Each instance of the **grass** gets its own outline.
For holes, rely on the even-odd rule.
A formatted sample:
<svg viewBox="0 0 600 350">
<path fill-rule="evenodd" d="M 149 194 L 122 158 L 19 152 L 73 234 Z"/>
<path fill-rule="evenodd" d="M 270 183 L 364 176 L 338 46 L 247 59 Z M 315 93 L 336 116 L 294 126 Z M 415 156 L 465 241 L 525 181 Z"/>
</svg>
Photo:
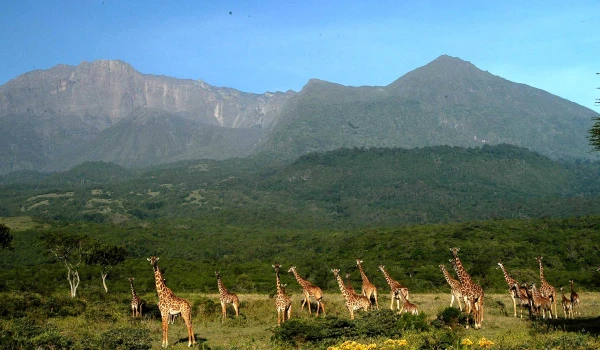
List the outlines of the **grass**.
<svg viewBox="0 0 600 350">
<path fill-rule="evenodd" d="M 459 328 L 455 331 L 457 342 L 467 338 L 475 343 L 471 348 L 480 348 L 477 344 L 481 338 L 487 338 L 495 344 L 492 348 L 504 349 L 519 348 L 586 348 L 600 346 L 599 331 L 600 293 L 582 292 L 580 296 L 583 303 L 582 314 L 572 321 L 563 319 L 560 309 L 560 319 L 549 322 L 532 322 L 525 316 L 523 320 L 512 317 L 512 302 L 507 293 L 485 295 L 485 317 L 482 330 Z M 224 349 L 286 349 L 292 347 L 273 343 L 271 337 L 276 326 L 276 315 L 273 299 L 267 295 L 249 294 L 239 294 L 241 304 L 239 317 L 235 317 L 232 308 L 228 307 L 228 318 L 221 324 L 221 311 L 217 294 L 194 294 L 176 293 L 181 297 L 185 298 L 194 306 L 193 315 L 194 330 L 199 343 L 197 348 Z M 130 294 L 113 294 L 105 295 L 99 294 L 82 297 L 86 304 L 85 311 L 77 316 L 53 317 L 44 317 L 34 310 L 29 310 L 29 317 L 37 319 L 38 323 L 55 327 L 61 335 L 72 340 L 76 344 L 95 337 L 115 328 L 137 328 L 148 330 L 153 348 L 160 348 L 161 338 L 161 323 L 156 305 L 157 297 L 154 292 L 140 296 L 145 300 L 144 317 L 133 319 L 129 308 Z M 411 301 L 418 305 L 420 311 L 425 313 L 430 321 L 434 320 L 438 312 L 449 305 L 450 298 L 449 294 L 412 294 Z M 407 348 L 426 348 L 440 336 L 442 331 L 433 329 L 426 332 L 406 331 L 400 336 L 408 342 Z M 175 324 L 169 326 L 169 338 L 172 349 L 187 349 L 187 333 L 182 320 L 178 319 Z M 325 294 L 326 314 L 348 319 L 349 315 L 339 294 Z M 308 310 L 300 311 L 301 295 L 296 293 L 293 298 L 293 318 L 310 319 L 315 318 L 313 303 L 313 315 L 309 317 Z M 356 339 L 364 344 L 376 343 L 382 346 L 387 339 L 369 339 Z M 380 307 L 389 308 L 390 302 L 389 295 L 380 295 Z M 4 318 L 1 324 L 5 329 L 12 320 Z M 312 348 L 312 344 L 301 344 L 300 348 Z M 452 348 L 466 348 L 458 343 Z M 357 318 L 363 317 L 358 313 Z"/>
</svg>

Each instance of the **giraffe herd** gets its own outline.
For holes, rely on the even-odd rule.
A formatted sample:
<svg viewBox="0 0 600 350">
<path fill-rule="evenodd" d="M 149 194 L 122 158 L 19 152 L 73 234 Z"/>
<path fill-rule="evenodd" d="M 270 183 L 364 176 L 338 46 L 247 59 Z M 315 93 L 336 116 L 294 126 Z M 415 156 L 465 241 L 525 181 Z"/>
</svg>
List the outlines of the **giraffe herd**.
<svg viewBox="0 0 600 350">
<path fill-rule="evenodd" d="M 510 276 L 502 262 L 497 263 L 509 288 L 509 294 L 513 302 L 514 317 L 517 317 L 517 303 L 520 307 L 520 315 L 522 319 L 523 309 L 528 309 L 531 317 L 543 317 L 558 318 L 556 289 L 545 280 L 541 256 L 537 256 L 540 274 L 540 286 L 538 290 L 535 283 L 520 283 Z M 438 265 L 451 290 L 450 308 L 457 301 L 459 309 L 463 311 L 462 300 L 466 314 L 472 314 L 475 329 L 481 328 L 484 317 L 484 292 L 482 287 L 473 281 L 463 265 L 458 255 L 460 248 L 450 248 L 453 257 L 450 261 L 458 278 L 454 279 L 443 264 Z M 164 277 L 157 263 L 158 257 L 153 256 L 147 259 L 153 268 L 159 308 L 162 320 L 162 347 L 168 346 L 168 326 L 176 316 L 182 316 L 188 333 L 188 347 L 196 343 L 192 325 L 191 308 L 189 301 L 178 297 L 166 286 Z M 346 273 L 346 282 L 341 278 L 339 269 L 331 269 L 333 273 L 350 315 L 350 319 L 354 319 L 354 312 L 360 310 L 379 309 L 377 287 L 371 283 L 364 270 L 360 259 L 356 259 L 356 264 L 361 275 L 362 283 L 360 294 L 355 291 L 350 284 L 349 278 L 350 274 Z M 409 301 L 409 289 L 391 277 L 382 264 L 378 266 L 390 289 L 390 309 L 394 311 L 394 301 L 397 311 L 415 314 L 419 313 L 417 305 Z M 316 315 L 325 314 L 325 306 L 321 289 L 299 275 L 295 266 L 291 266 L 287 273 L 292 273 L 302 289 L 303 299 L 301 305 L 301 311 L 306 304 L 310 315 L 312 313 L 310 299 L 314 298 L 317 304 Z M 278 326 L 292 317 L 292 299 L 285 291 L 286 284 L 282 284 L 279 273 L 281 265 L 275 263 L 273 267 L 276 277 L 276 289 L 275 302 Z M 221 280 L 220 271 L 215 271 L 222 310 L 222 323 L 227 317 L 227 304 L 232 304 L 236 315 L 239 316 L 239 299 L 237 295 L 228 291 Z M 565 296 L 564 287 L 559 288 L 562 295 L 561 304 L 565 318 L 573 318 L 575 314 L 580 314 L 580 299 L 574 288 L 574 281 L 570 280 L 570 297 Z M 130 276 L 132 317 L 142 317 L 142 301 L 135 291 L 133 284 L 134 278 Z"/>
<path fill-rule="evenodd" d="M 549 284 L 545 278 L 542 262 L 542 257 L 538 256 L 536 259 L 539 265 L 540 275 L 540 287 L 538 291 L 534 282 L 529 285 L 525 283 L 520 284 L 510 276 L 501 262 L 497 265 L 502 269 L 505 279 L 509 286 L 509 291 L 514 304 L 514 316 L 517 317 L 516 306 L 518 300 L 521 307 L 520 317 L 522 318 L 523 309 L 528 309 L 531 318 L 538 317 L 546 318 L 546 312 L 552 318 L 558 318 L 558 312 L 557 308 L 558 298 L 555 288 Z M 559 288 L 562 294 L 561 305 L 563 309 L 563 314 L 565 318 L 574 318 L 574 314 L 579 314 L 580 299 L 578 294 L 574 291 L 574 280 L 569 280 L 571 291 L 568 299 L 565 295 L 563 287 Z"/>
</svg>

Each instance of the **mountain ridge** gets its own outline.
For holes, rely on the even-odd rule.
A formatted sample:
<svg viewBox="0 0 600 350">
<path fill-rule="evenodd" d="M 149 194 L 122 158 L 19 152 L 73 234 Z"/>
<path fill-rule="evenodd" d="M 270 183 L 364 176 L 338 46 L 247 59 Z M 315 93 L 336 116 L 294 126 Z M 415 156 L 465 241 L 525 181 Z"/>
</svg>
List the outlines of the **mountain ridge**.
<svg viewBox="0 0 600 350">
<path fill-rule="evenodd" d="M 98 160 L 114 162 L 127 167 L 136 167 L 176 160 L 202 158 L 223 159 L 265 153 L 274 157 L 292 159 L 308 152 L 332 150 L 341 147 L 422 147 L 443 144 L 467 147 L 506 143 L 528 148 L 554 158 L 574 158 L 597 159 L 596 155 L 589 153 L 586 136 L 597 113 L 576 104 L 527 85 L 514 83 L 479 69 L 473 64 L 455 57 L 443 55 L 433 61 L 402 76 L 386 86 L 348 86 L 313 78 L 298 92 L 291 91 L 259 94 L 247 93 L 230 88 L 212 86 L 200 80 L 184 79 L 140 73 L 127 63 L 119 60 L 85 61 L 76 66 L 58 65 L 46 70 L 37 70 L 20 75 L 0 87 L 0 132 L 8 136 L 0 142 L 0 174 L 17 170 L 63 170 L 80 162 Z M 129 123 L 119 139 L 106 136 L 126 127 L 118 124 L 139 107 L 154 109 L 178 124 L 163 124 L 163 131 L 155 119 L 155 131 L 173 138 L 148 138 L 136 145 L 116 147 L 115 142 L 131 142 L 127 134 L 139 134 L 144 126 Z M 187 140 L 190 146 L 173 148 L 175 139 Z M 156 151 L 154 156 L 144 149 L 152 146 Z M 114 154 L 124 152 L 132 155 L 119 158 Z M 203 130 L 193 136 L 189 130 Z M 105 148 L 108 153 L 103 155 L 97 152 Z"/>
</svg>

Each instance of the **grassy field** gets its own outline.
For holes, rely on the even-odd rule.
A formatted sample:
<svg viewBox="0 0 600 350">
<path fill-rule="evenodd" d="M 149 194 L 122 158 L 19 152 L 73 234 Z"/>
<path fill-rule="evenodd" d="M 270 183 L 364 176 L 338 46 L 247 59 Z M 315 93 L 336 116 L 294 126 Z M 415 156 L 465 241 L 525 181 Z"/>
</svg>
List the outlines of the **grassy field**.
<svg viewBox="0 0 600 350">
<path fill-rule="evenodd" d="M 504 349 L 520 348 L 583 349 L 600 347 L 599 335 L 600 329 L 600 293 L 581 293 L 582 303 L 581 314 L 574 320 L 564 320 L 559 304 L 559 319 L 551 322 L 533 322 L 528 320 L 526 312 L 523 319 L 512 317 L 512 302 L 508 294 L 493 294 L 485 296 L 485 316 L 482 330 L 458 328 L 454 331 L 460 341 L 469 338 L 474 344 L 470 347 L 457 344 L 452 348 L 480 348 L 478 343 L 481 338 L 489 339 L 495 344 L 489 348 Z M 220 305 L 216 294 L 182 294 L 178 295 L 186 298 L 194 307 L 194 331 L 199 342 L 198 348 L 223 349 L 286 349 L 295 347 L 274 343 L 271 338 L 276 327 L 276 315 L 273 299 L 266 295 L 240 294 L 240 317 L 233 316 L 233 309 L 228 307 L 228 317 L 222 325 Z M 140 296 L 145 300 L 144 317 L 133 319 L 129 307 L 130 294 L 84 296 L 80 297 L 86 305 L 85 312 L 75 316 L 49 317 L 45 322 L 58 329 L 61 335 L 78 343 L 114 328 L 130 327 L 148 330 L 153 348 L 160 348 L 161 336 L 161 324 L 156 305 L 157 297 L 154 292 Z M 450 294 L 413 294 L 411 299 L 431 322 L 439 312 L 449 305 Z M 397 336 L 407 341 L 406 349 L 427 348 L 427 338 L 436 338 L 434 331 L 418 332 L 409 330 Z M 169 329 L 170 349 L 187 349 L 187 334 L 182 320 L 177 320 Z M 350 318 L 340 294 L 326 294 L 324 298 L 326 305 L 326 314 L 346 319 Z M 294 294 L 293 299 L 293 318 L 310 319 L 316 315 L 309 316 L 307 310 L 300 311 L 301 294 Z M 381 349 L 387 338 L 355 339 L 362 344 L 376 343 Z M 380 295 L 380 307 L 389 309 L 390 303 L 389 295 Z M 295 348 L 310 349 L 316 347 L 309 343 L 301 343 Z M 4 319 L 3 328 L 13 321 Z M 36 317 L 32 309 L 28 317 Z M 359 312 L 357 319 L 363 317 Z M 345 340 L 340 338 L 339 345 Z"/>
</svg>

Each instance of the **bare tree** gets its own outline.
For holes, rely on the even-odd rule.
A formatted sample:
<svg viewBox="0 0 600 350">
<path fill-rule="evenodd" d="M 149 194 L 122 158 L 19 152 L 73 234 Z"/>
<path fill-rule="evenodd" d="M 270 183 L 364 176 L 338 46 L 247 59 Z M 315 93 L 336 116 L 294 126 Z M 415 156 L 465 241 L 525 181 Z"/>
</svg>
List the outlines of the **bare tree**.
<svg viewBox="0 0 600 350">
<path fill-rule="evenodd" d="M 89 239 L 86 235 L 67 234 L 55 232 L 50 233 L 46 233 L 41 236 L 42 243 L 47 252 L 63 263 L 67 270 L 67 277 L 70 287 L 70 295 L 72 298 L 76 296 L 77 289 L 80 283 L 80 279 L 78 269 L 81 263 L 84 262 L 87 252 Z"/>
<path fill-rule="evenodd" d="M 105 292 L 109 292 L 106 283 L 106 278 L 112 267 L 125 261 L 128 252 L 124 246 L 118 246 L 107 244 L 94 243 L 89 250 L 88 254 L 86 254 L 85 261 L 88 264 L 93 264 L 101 266 L 101 274 L 102 282 Z"/>
</svg>

